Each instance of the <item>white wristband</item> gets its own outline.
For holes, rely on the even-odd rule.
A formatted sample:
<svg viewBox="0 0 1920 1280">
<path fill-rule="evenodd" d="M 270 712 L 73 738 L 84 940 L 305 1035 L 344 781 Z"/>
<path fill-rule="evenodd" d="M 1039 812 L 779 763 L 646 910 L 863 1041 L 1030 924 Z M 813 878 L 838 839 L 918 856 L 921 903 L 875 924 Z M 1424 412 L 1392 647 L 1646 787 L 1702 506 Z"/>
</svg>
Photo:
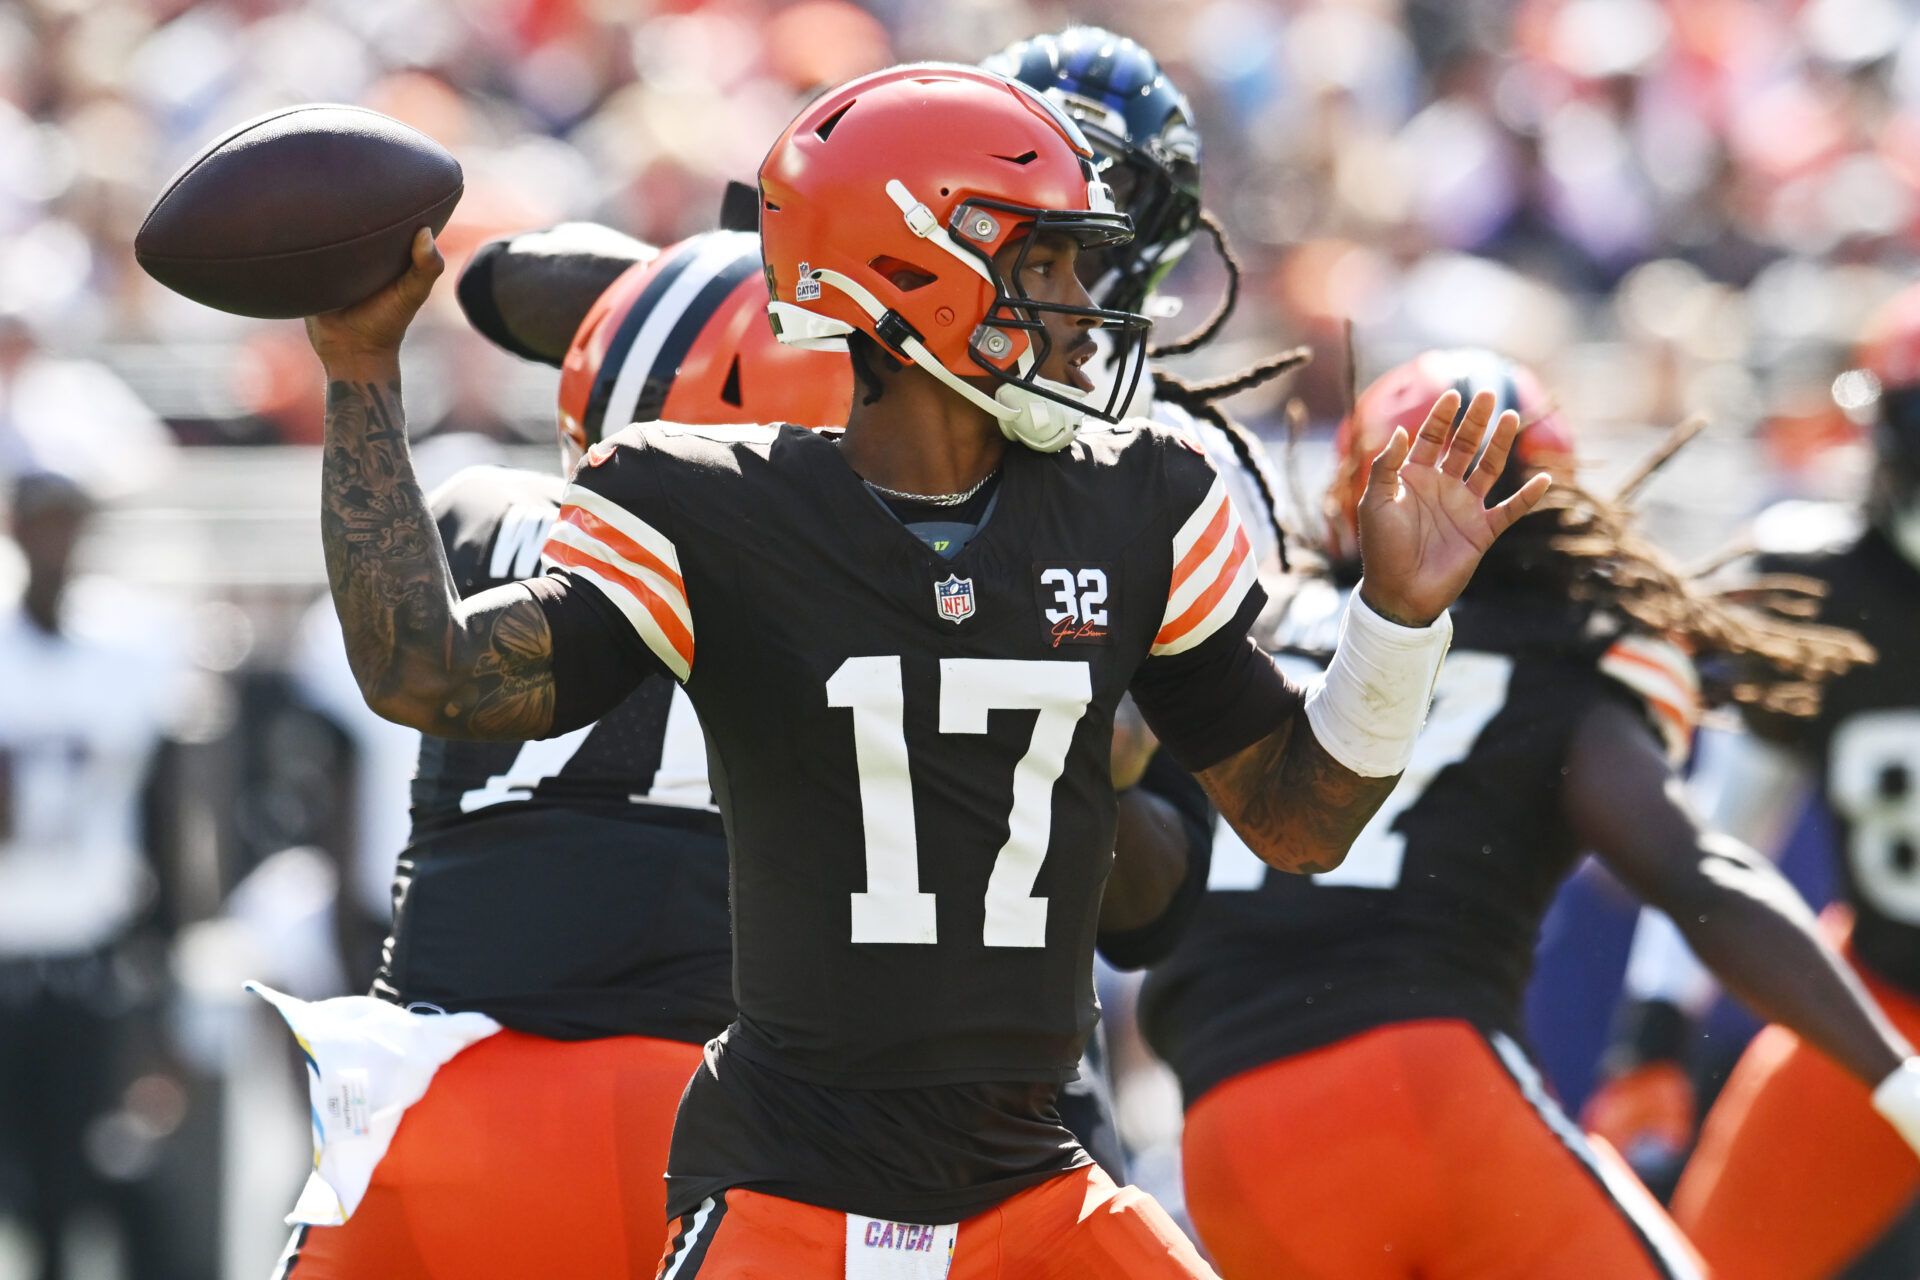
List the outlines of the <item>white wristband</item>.
<svg viewBox="0 0 1920 1280">
<path fill-rule="evenodd" d="M 1920 1058 L 1909 1058 L 1876 1087 L 1872 1095 L 1872 1106 L 1899 1134 L 1910 1147 L 1920 1153 Z"/>
<path fill-rule="evenodd" d="M 1415 737 L 1425 720 L 1434 684 L 1452 636 L 1451 616 L 1445 613 L 1425 628 L 1412 628 L 1393 623 L 1368 607 L 1357 590 L 1350 595 L 1335 653 L 1326 674 L 1310 690 L 1304 707 L 1315 738 L 1326 751 L 1352 772 L 1367 777 L 1387 777 L 1403 772 L 1410 757 Z"/>
</svg>

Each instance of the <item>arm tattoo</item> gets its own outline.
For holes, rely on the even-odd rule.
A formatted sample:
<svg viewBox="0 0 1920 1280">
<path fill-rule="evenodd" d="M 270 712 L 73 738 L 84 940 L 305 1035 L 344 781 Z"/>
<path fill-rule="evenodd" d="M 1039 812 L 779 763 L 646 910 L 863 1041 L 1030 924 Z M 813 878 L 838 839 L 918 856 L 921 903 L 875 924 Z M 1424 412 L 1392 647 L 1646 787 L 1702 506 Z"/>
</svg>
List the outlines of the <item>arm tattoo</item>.
<svg viewBox="0 0 1920 1280">
<path fill-rule="evenodd" d="M 323 486 L 322 534 L 330 583 L 352 667 L 370 706 L 387 717 L 440 736 L 522 739 L 542 737 L 551 726 L 554 699 L 549 628 L 539 604 L 523 589 L 508 586 L 459 602 L 432 514 L 412 473 L 397 376 L 386 383 L 331 381 L 327 391 Z"/>
<path fill-rule="evenodd" d="M 1260 858 L 1277 868 L 1301 874 L 1324 873 L 1338 866 L 1352 843 L 1398 782 L 1398 777 L 1372 778 L 1356 775 L 1329 755 L 1305 726 L 1305 714 L 1297 712 L 1287 723 L 1259 742 L 1197 776 L 1217 808 Z"/>
</svg>

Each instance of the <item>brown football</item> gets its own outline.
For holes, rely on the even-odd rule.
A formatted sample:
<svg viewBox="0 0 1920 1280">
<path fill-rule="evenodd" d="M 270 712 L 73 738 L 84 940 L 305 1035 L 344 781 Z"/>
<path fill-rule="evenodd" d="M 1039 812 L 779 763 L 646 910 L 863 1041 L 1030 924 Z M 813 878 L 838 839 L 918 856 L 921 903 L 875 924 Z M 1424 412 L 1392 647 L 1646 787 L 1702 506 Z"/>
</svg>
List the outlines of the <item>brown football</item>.
<svg viewBox="0 0 1920 1280">
<path fill-rule="evenodd" d="M 280 110 L 242 124 L 208 145 L 177 174 L 156 199 L 135 239 L 135 259 L 160 283 L 207 306 L 242 315 L 267 318 L 298 317 L 348 306 L 372 294 L 407 269 L 412 234 L 423 224 L 439 234 L 463 193 L 463 172 L 451 153 L 423 134 L 378 112 L 339 104 L 309 104 Z"/>
</svg>

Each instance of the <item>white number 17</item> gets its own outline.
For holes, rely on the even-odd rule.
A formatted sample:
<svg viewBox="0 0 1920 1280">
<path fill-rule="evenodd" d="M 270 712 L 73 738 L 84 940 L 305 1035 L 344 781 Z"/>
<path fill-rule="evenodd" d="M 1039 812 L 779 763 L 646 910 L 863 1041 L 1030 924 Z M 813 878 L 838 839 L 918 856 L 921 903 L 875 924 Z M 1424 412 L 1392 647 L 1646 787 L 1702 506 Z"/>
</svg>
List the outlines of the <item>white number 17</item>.
<svg viewBox="0 0 1920 1280">
<path fill-rule="evenodd" d="M 1038 710 L 1030 745 L 1014 768 L 1009 833 L 996 858 L 986 889 L 983 943 L 988 946 L 1039 947 L 1045 944 L 1048 899 L 1031 896 L 1050 842 L 1053 787 L 1061 775 L 1076 727 L 1091 699 L 1090 667 L 1086 662 L 946 658 L 941 663 L 939 730 L 944 734 L 985 734 L 991 710 Z M 919 889 L 918 848 L 904 720 L 904 695 L 899 655 L 848 658 L 826 683 L 828 706 L 852 710 L 867 870 L 867 889 L 851 894 L 851 941 L 858 943 L 936 944 L 936 895 Z"/>
</svg>

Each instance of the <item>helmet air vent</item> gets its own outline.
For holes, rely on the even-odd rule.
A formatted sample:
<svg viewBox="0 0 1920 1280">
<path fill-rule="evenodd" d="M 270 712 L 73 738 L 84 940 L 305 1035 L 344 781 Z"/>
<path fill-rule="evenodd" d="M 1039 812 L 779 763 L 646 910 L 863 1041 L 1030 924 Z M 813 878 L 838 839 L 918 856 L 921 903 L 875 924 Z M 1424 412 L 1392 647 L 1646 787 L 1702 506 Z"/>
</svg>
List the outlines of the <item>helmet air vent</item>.
<svg viewBox="0 0 1920 1280">
<path fill-rule="evenodd" d="M 816 136 L 823 142 L 828 140 L 834 129 L 858 100 L 857 98 L 848 101 L 824 120 L 815 130 Z"/>
<path fill-rule="evenodd" d="M 936 282 L 938 276 L 922 268 L 889 255 L 880 255 L 870 260 L 869 265 L 902 293 L 909 293 L 925 287 Z"/>
</svg>

